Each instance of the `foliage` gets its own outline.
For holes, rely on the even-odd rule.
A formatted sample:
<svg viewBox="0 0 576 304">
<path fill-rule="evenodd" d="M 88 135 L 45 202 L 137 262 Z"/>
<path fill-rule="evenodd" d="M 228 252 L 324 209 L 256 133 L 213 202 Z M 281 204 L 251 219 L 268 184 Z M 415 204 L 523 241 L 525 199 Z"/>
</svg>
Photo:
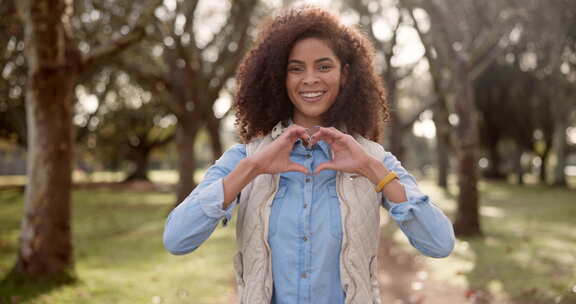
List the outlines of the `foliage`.
<svg viewBox="0 0 576 304">
<path fill-rule="evenodd" d="M 175 117 L 169 113 L 165 103 L 161 100 L 164 96 L 160 94 L 154 95 L 141 87 L 124 73 L 112 70 L 109 74 L 107 88 L 99 97 L 100 101 L 96 110 L 90 115 L 85 115 L 83 119 L 88 129 L 85 136 L 81 139 L 85 145 L 84 149 L 96 158 L 97 162 L 107 168 L 123 168 L 127 163 L 137 168 L 132 173 L 143 170 L 141 178 L 145 176 L 146 167 L 151 151 L 167 144 L 172 140 L 174 133 Z M 96 118 L 90 122 L 90 118 Z"/>
</svg>

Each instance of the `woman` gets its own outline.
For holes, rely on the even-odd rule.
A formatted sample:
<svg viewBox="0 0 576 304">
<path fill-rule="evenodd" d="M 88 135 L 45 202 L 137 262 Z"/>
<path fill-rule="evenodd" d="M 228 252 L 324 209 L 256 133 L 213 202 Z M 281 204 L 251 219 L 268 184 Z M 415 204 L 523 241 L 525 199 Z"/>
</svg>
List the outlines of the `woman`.
<svg viewBox="0 0 576 304">
<path fill-rule="evenodd" d="M 207 172 L 203 181 L 168 217 L 164 234 L 164 245 L 172 254 L 184 254 L 194 250 L 209 237 L 221 219 L 229 220 L 233 209 L 238 209 L 236 230 L 239 251 L 234 260 L 240 302 L 248 304 L 263 303 L 379 303 L 376 274 L 379 233 L 379 206 L 386 208 L 416 249 L 429 257 L 446 257 L 454 246 L 454 235 L 450 220 L 419 191 L 414 179 L 393 156 L 374 141 L 378 139 L 387 113 L 383 87 L 373 68 L 373 48 L 367 39 L 355 29 L 342 25 L 337 17 L 319 8 L 300 7 L 285 11 L 263 25 L 255 46 L 245 57 L 238 71 L 238 88 L 235 100 L 237 123 L 243 143 L 231 147 Z"/>
</svg>

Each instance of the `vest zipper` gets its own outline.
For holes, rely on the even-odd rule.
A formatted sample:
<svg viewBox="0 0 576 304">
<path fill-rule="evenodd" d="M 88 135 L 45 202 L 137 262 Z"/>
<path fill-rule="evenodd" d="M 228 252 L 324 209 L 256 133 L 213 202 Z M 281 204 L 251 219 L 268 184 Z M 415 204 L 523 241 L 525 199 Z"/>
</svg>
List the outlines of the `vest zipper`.
<svg viewBox="0 0 576 304">
<path fill-rule="evenodd" d="M 273 200 L 279 188 L 279 184 L 280 178 L 279 174 L 275 174 L 272 178 L 274 179 L 275 188 L 271 192 L 265 204 L 261 206 L 259 212 L 261 221 L 264 221 L 268 223 L 267 226 L 263 224 L 262 237 L 266 249 L 267 261 L 265 272 L 266 276 L 264 283 L 264 294 L 266 297 L 268 304 L 271 299 L 271 290 L 266 285 L 267 279 L 273 275 L 270 273 L 271 269 L 271 249 L 268 240 L 269 228 L 269 220 L 270 212 L 267 213 L 267 221 L 264 220 L 264 213 L 266 213 L 268 208 Z"/>
<path fill-rule="evenodd" d="M 351 272 L 347 264 L 349 254 L 350 250 L 349 246 L 350 240 L 349 232 L 345 225 L 343 225 L 343 240 L 341 254 L 341 260 L 345 262 L 341 265 L 346 269 L 347 275 L 349 279 L 349 284 L 353 284 L 354 290 L 356 292 L 357 287 L 353 279 L 352 280 Z M 339 173 L 338 178 L 337 190 L 339 198 L 341 201 L 341 211 L 343 205 L 347 210 L 347 212 L 343 222 L 348 224 L 350 214 L 349 210 L 349 206 L 348 202 L 344 198 L 342 191 L 344 184 L 344 173 Z M 351 296 L 348 292 L 347 294 L 347 298 L 345 302 L 348 303 L 351 298 L 348 297 Z M 346 240 L 346 242 L 343 241 Z"/>
</svg>

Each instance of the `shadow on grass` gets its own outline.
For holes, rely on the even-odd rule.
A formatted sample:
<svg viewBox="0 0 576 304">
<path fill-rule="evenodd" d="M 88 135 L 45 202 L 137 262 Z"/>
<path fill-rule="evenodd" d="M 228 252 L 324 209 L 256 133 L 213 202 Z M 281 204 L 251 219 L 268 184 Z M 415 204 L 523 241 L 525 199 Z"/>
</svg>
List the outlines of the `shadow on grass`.
<svg viewBox="0 0 576 304">
<path fill-rule="evenodd" d="M 173 207 L 174 195 L 166 192 L 99 188 L 73 190 L 72 222 L 76 281 L 47 281 L 28 284 L 8 275 L 17 255 L 18 239 L 20 232 L 20 219 L 23 213 L 22 195 L 0 190 L 0 280 L 4 277 L 0 284 L 0 304 L 25 303 L 89 304 L 112 303 L 138 304 L 143 303 L 228 303 L 234 290 L 232 260 L 235 249 L 233 222 L 226 228 L 217 228 L 207 242 L 194 252 L 185 256 L 173 256 L 163 248 L 162 237 L 167 211 Z"/>
<path fill-rule="evenodd" d="M 477 238 L 465 238 L 459 237 L 460 249 L 453 254 L 454 263 L 461 263 L 456 266 L 465 271 L 458 271 L 458 275 L 463 275 L 470 289 L 468 296 L 475 299 L 475 303 L 542 304 L 560 303 L 565 304 L 576 304 L 574 256 L 576 256 L 576 240 L 574 216 L 576 212 L 576 191 L 539 185 L 514 185 L 503 182 L 483 181 L 479 186 L 481 197 L 480 209 L 482 228 L 485 237 Z M 457 190 L 452 186 L 448 192 L 428 183 L 426 187 L 434 201 L 439 203 L 453 220 L 457 211 Z"/>
<path fill-rule="evenodd" d="M 77 278 L 73 275 L 69 274 L 65 274 L 39 279 L 34 279 L 32 280 L 14 271 L 10 271 L 7 275 L 0 280 L 0 304 L 22 303 L 30 301 L 43 294 L 65 286 L 73 285 L 77 282 Z"/>
<path fill-rule="evenodd" d="M 572 246 L 576 240 L 571 232 L 574 224 L 572 215 L 576 209 L 573 203 L 575 197 L 573 191 L 537 185 L 529 186 L 521 186 L 502 183 L 486 183 L 486 188 L 482 191 L 483 221 L 485 237 L 474 239 L 461 239 L 467 242 L 474 256 L 474 267 L 466 275 L 469 284 L 472 288 L 486 291 L 491 290 L 500 290 L 509 296 L 511 303 L 525 304 L 564 303 L 576 304 L 576 294 L 572 292 L 570 284 L 575 274 L 571 258 L 575 252 Z"/>
<path fill-rule="evenodd" d="M 105 190 L 83 190 L 74 192 L 74 215 L 73 219 L 76 269 L 69 274 L 42 279 L 29 280 L 7 267 L 14 262 L 17 250 L 17 238 L 20 228 L 20 216 L 23 211 L 22 205 L 12 203 L 22 201 L 22 197 L 5 191 L 0 196 L 0 221 L 3 225 L 3 232 L 0 236 L 0 262 L 0 304 L 29 303 L 46 294 L 52 294 L 55 290 L 72 285 L 86 288 L 82 272 L 91 265 L 112 272 L 116 269 L 127 270 L 131 268 L 141 269 L 154 264 L 150 261 L 157 261 L 167 255 L 161 244 L 163 217 L 166 207 L 166 202 L 170 196 L 165 194 L 159 195 L 155 192 L 145 193 Z"/>
<path fill-rule="evenodd" d="M 499 293 L 503 292 L 508 295 L 511 304 L 547 304 L 551 303 L 562 304 L 576 304 L 576 295 L 570 292 L 570 286 L 562 286 L 559 280 L 554 280 L 553 277 L 570 276 L 571 266 L 561 263 L 556 259 L 540 256 L 535 248 L 531 248 L 520 243 L 530 242 L 530 239 L 518 238 L 507 235 L 488 235 L 482 238 L 465 239 L 461 240 L 468 242 L 470 250 L 474 253 L 473 268 L 464 274 L 471 289 L 478 293 L 477 303 L 492 303 L 492 293 Z"/>
</svg>

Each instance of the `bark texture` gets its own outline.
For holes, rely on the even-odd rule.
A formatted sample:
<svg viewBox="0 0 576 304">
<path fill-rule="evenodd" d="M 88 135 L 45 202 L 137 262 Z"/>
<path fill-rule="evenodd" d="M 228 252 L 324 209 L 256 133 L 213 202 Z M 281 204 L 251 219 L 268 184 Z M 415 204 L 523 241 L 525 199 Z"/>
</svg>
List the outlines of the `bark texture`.
<svg viewBox="0 0 576 304">
<path fill-rule="evenodd" d="M 75 77 L 78 73 L 79 56 L 71 44 L 65 25 L 67 4 L 63 1 L 32 0 L 19 2 L 19 11 L 25 26 L 26 57 L 28 65 L 28 77 L 26 93 L 28 132 L 28 182 L 26 186 L 24 214 L 21 231 L 20 246 L 14 271 L 23 276 L 33 278 L 50 277 L 66 274 L 72 270 L 73 262 L 70 221 L 70 206 L 71 172 L 73 152 L 72 109 Z"/>
</svg>

